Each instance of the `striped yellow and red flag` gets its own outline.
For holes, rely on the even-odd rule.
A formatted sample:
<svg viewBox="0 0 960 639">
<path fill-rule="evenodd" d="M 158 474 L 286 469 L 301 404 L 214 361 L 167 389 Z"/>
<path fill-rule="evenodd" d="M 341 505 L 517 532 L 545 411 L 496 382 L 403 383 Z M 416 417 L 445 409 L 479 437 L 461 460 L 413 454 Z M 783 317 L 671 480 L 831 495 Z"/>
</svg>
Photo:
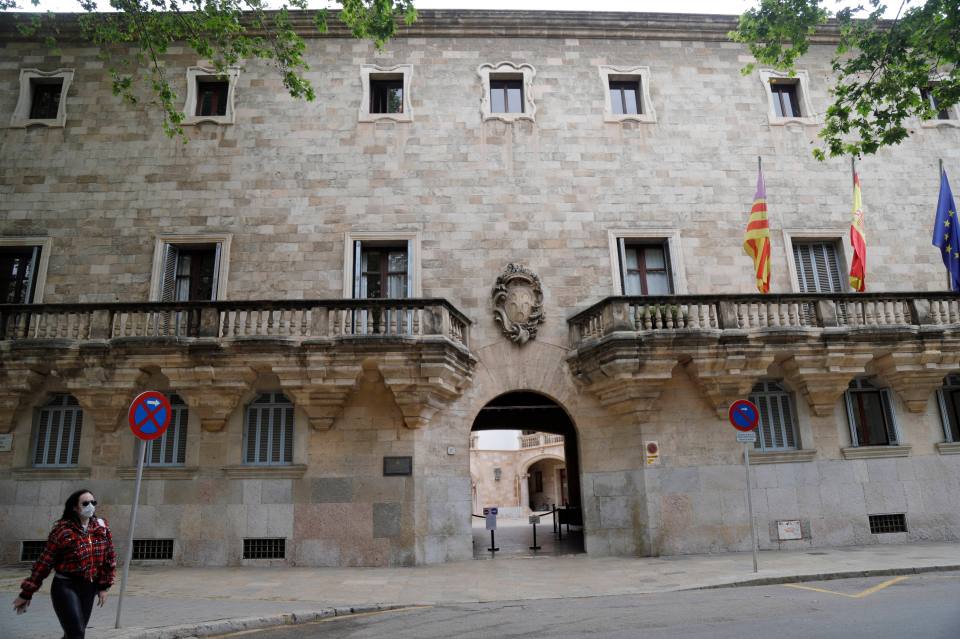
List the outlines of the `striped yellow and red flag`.
<svg viewBox="0 0 960 639">
<path fill-rule="evenodd" d="M 849 276 L 849 284 L 854 291 L 865 292 L 866 246 L 864 216 L 860 183 L 858 174 L 854 170 L 853 179 L 854 184 L 853 195 L 853 204 L 852 221 L 850 231 L 850 239 L 853 250 L 853 256 Z"/>
<path fill-rule="evenodd" d="M 757 289 L 762 293 L 768 293 L 770 280 L 770 236 L 767 215 L 766 196 L 762 170 L 758 170 L 758 176 L 757 189 L 745 235 L 743 246 L 745 253 L 753 259 Z"/>
</svg>

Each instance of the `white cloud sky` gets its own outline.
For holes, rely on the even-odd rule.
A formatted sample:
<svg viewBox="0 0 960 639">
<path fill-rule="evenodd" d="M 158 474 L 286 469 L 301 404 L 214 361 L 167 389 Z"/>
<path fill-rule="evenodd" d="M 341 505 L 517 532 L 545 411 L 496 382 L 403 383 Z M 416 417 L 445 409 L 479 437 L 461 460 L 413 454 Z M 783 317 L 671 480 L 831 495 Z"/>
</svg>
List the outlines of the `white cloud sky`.
<svg viewBox="0 0 960 639">
<path fill-rule="evenodd" d="M 479 431 L 479 435 L 477 448 L 487 450 L 514 450 L 519 449 L 518 435 L 520 434 L 520 430 L 491 430 L 487 431 Z"/>
</svg>

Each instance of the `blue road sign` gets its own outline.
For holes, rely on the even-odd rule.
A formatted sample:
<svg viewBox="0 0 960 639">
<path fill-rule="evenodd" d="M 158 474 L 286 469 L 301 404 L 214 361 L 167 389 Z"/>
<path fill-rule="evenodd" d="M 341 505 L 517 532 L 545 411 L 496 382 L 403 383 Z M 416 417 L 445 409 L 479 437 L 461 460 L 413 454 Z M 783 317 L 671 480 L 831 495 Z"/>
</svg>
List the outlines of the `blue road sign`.
<svg viewBox="0 0 960 639">
<path fill-rule="evenodd" d="M 729 420 L 733 427 L 740 431 L 749 431 L 753 430 L 758 426 L 759 420 L 759 409 L 755 404 L 745 399 L 740 399 L 731 404 L 729 411 Z"/>
<path fill-rule="evenodd" d="M 134 435 L 143 440 L 148 441 L 161 437 L 168 427 L 172 416 L 172 409 L 165 395 L 156 391 L 145 391 L 136 397 L 131 404 L 128 414 L 128 421 Z"/>
</svg>

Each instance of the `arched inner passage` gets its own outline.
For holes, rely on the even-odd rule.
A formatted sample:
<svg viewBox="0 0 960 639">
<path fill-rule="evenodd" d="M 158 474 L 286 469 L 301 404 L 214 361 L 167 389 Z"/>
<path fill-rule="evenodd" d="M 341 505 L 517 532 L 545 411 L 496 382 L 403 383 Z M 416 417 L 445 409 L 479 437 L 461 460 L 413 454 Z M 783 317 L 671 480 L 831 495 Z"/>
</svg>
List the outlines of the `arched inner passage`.
<svg viewBox="0 0 960 639">
<path fill-rule="evenodd" d="M 472 426 L 470 453 L 473 513 L 481 516 L 484 508 L 495 507 L 500 511 L 497 520 L 497 553 L 489 553 L 490 538 L 482 519 L 474 518 L 474 555 L 478 558 L 511 554 L 564 554 L 583 551 L 583 535 L 578 440 L 575 426 L 566 411 L 549 397 L 531 391 L 515 391 L 498 396 L 480 410 Z M 542 549 L 533 551 L 531 516 L 540 516 L 537 543 Z M 495 436 L 480 436 L 483 431 L 499 431 Z M 554 519 L 563 526 L 561 531 L 555 532 Z"/>
</svg>

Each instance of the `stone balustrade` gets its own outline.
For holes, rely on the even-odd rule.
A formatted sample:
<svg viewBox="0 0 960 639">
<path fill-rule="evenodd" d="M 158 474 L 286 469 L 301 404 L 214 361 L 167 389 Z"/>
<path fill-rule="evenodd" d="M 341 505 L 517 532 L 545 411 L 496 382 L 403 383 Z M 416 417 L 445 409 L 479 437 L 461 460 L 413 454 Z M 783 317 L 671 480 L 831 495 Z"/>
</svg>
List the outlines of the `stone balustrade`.
<svg viewBox="0 0 960 639">
<path fill-rule="evenodd" d="M 520 447 L 523 449 L 540 447 L 548 445 L 563 444 L 564 436 L 546 433 L 534 433 L 527 435 L 520 435 Z"/>
<path fill-rule="evenodd" d="M 900 395 L 910 411 L 921 412 L 945 375 L 960 368 L 960 294 L 924 293 L 815 294 L 634 297 L 610 297 L 569 318 L 571 350 L 568 360 L 575 379 L 611 410 L 644 416 L 657 410 L 661 390 L 679 366 L 700 386 L 709 403 L 722 415 L 731 400 L 746 396 L 757 379 L 775 374 L 807 398 L 814 414 L 828 414 L 853 378 L 859 375 L 878 375 Z"/>
<path fill-rule="evenodd" d="M 468 348 L 469 319 L 443 299 L 343 299 L 338 300 L 255 301 L 241 302 L 198 302 L 117 304 L 0 305 L 0 340 L 49 339 L 76 340 L 131 338 L 285 338 L 300 339 L 394 337 L 417 338 L 434 335 L 442 336 Z"/>
<path fill-rule="evenodd" d="M 408 428 L 422 428 L 441 407 L 459 396 L 470 382 L 476 361 L 469 349 L 469 319 L 443 299 L 240 301 L 114 304 L 0 305 L 0 433 L 11 429 L 13 416 L 42 391 L 71 392 L 101 430 L 114 430 L 134 393 L 157 381 L 179 393 L 198 414 L 204 430 L 220 431 L 243 397 L 266 382 L 278 387 L 306 412 L 313 429 L 330 429 L 363 374 L 375 374 L 392 393 Z"/>
</svg>

